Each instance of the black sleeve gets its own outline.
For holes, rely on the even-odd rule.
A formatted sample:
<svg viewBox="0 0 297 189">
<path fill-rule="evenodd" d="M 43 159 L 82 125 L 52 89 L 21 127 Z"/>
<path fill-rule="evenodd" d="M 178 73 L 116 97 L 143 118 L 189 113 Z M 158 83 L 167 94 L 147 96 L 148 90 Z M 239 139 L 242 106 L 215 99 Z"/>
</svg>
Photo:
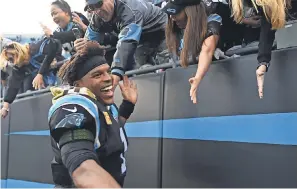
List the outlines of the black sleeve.
<svg viewBox="0 0 297 189">
<path fill-rule="evenodd" d="M 216 21 L 210 21 L 212 22 L 208 22 L 207 27 L 207 31 L 206 38 L 207 38 L 213 35 L 218 35 L 218 36 L 220 35 L 221 23 Z"/>
<path fill-rule="evenodd" d="M 25 77 L 25 72 L 20 68 L 13 68 L 12 73 L 12 75 L 8 77 L 8 87 L 6 93 L 4 97 L 4 102 L 6 102 L 10 104 L 14 101 L 17 95 L 23 81 Z"/>
<path fill-rule="evenodd" d="M 49 71 L 50 67 L 50 65 L 54 59 L 59 49 L 59 46 L 57 41 L 51 40 L 50 41 L 46 46 L 43 53 L 45 56 L 45 57 L 42 62 L 41 66 L 39 70 L 39 74 L 45 75 L 43 74 L 45 74 Z"/>
<path fill-rule="evenodd" d="M 95 121 L 91 115 L 86 109 L 81 106 L 74 104 L 68 104 L 60 107 L 53 113 L 49 120 L 49 124 L 51 136 L 58 144 L 61 151 L 62 160 L 64 164 L 68 170 L 70 174 L 85 160 L 92 159 L 99 163 L 97 156 L 94 150 L 94 144 L 96 132 Z"/>
<path fill-rule="evenodd" d="M 258 63 L 264 63 L 262 62 L 269 63 L 270 63 L 271 59 L 272 49 L 275 38 L 275 34 L 276 30 L 274 30 L 270 29 L 272 28 L 271 23 L 269 23 L 264 15 L 263 15 L 261 19 L 261 27 L 259 43 L 258 58 L 257 56 Z"/>
<path fill-rule="evenodd" d="M 1 80 L 6 80 L 7 79 L 9 75 L 5 72 L 1 70 Z"/>
<path fill-rule="evenodd" d="M 93 160 L 97 162 L 99 165 L 99 161 L 95 152 L 94 151 L 94 145 L 91 141 L 83 140 L 78 140 L 76 141 L 70 142 L 66 144 L 61 147 L 60 146 L 61 150 L 62 161 L 65 166 L 68 170 L 70 175 L 80 166 L 80 164 L 87 160 Z M 64 137 L 63 135 L 62 138 Z"/>
<path fill-rule="evenodd" d="M 105 33 L 104 36 L 104 40 L 103 44 L 106 45 L 112 45 L 110 46 L 115 47 L 117 43 L 118 39 L 118 37 L 112 33 Z"/>
<path fill-rule="evenodd" d="M 114 60 L 111 69 L 112 74 L 119 76 L 121 79 L 124 74 L 125 71 L 130 70 L 133 68 L 133 64 L 135 63 L 134 55 L 138 44 L 142 33 L 142 29 L 144 22 L 143 14 L 139 11 L 123 11 L 122 15 L 122 25 L 120 29 L 120 33 L 118 36 L 117 49 L 114 55 Z"/>
<path fill-rule="evenodd" d="M 52 37 L 55 39 L 56 39 L 60 40 L 62 44 L 70 42 L 77 40 L 76 39 L 73 32 L 72 31 L 60 32 L 56 31 L 54 32 Z"/>
</svg>

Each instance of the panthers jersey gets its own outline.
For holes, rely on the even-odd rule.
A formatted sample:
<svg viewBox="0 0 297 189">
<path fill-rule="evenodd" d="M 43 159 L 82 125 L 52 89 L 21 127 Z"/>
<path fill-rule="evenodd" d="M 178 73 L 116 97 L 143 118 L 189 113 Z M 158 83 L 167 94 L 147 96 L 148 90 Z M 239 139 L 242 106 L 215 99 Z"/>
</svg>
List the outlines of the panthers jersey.
<svg viewBox="0 0 297 189">
<path fill-rule="evenodd" d="M 55 155 L 55 159 L 52 163 L 54 182 L 59 185 L 68 186 L 72 183 L 70 176 L 62 162 L 61 157 L 61 152 L 59 148 L 59 139 L 67 130 L 76 129 L 74 130 L 85 129 L 90 130 L 94 137 L 94 151 L 96 152 L 100 166 L 110 173 L 117 182 L 121 185 L 123 184 L 126 173 L 126 161 L 124 155 L 127 149 L 128 143 L 127 137 L 124 128 L 118 121 L 118 108 L 114 104 L 108 107 L 104 106 L 94 99 L 86 95 L 73 94 L 71 95 L 66 95 L 57 99 L 50 109 L 49 114 L 49 123 L 52 140 L 53 140 L 52 145 Z M 58 178 L 65 178 L 63 180 Z"/>
</svg>

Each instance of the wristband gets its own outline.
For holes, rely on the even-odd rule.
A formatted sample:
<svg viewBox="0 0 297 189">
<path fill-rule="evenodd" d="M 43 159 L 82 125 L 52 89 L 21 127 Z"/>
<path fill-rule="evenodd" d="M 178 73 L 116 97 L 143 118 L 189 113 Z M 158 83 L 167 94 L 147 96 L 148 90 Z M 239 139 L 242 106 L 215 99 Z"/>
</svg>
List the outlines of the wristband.
<svg viewBox="0 0 297 189">
<path fill-rule="evenodd" d="M 134 110 L 135 105 L 132 103 L 126 100 L 123 100 L 123 101 L 119 108 L 119 116 L 121 116 L 125 118 L 126 119 L 128 119 L 133 112 Z"/>
</svg>

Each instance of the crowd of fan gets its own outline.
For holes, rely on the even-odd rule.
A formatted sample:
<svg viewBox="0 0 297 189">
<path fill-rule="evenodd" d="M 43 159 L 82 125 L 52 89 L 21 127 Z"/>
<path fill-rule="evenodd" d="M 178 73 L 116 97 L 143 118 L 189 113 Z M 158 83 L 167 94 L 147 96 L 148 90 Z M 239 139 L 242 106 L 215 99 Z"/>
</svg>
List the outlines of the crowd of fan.
<svg viewBox="0 0 297 189">
<path fill-rule="evenodd" d="M 284 27 L 289 17 L 294 18 L 295 0 L 172 0 L 168 1 L 160 0 L 86 0 L 85 10 L 87 17 L 81 13 L 73 11 L 67 2 L 63 0 L 56 0 L 49 5 L 49 10 L 53 20 L 57 25 L 57 29 L 53 31 L 45 25 L 40 24 L 44 32 L 44 38 L 27 44 L 23 44 L 1 37 L 1 54 L 0 61 L 1 73 L 1 96 L 4 100 L 2 111 L 2 117 L 6 116 L 9 110 L 9 105 L 15 100 L 17 93 L 41 89 L 50 86 L 61 84 L 56 76 L 60 66 L 76 53 L 80 53 L 88 40 L 94 41 L 100 44 L 101 48 L 105 48 L 105 57 L 111 67 L 111 72 L 115 85 L 121 80 L 126 71 L 171 62 L 179 62 L 182 67 L 199 62 L 196 75 L 189 79 L 191 100 L 196 104 L 196 92 L 212 61 L 228 57 L 225 52 L 235 46 L 244 47 L 259 40 L 258 57 L 258 65 L 255 64 L 260 98 L 263 97 L 264 74 L 269 68 L 276 30 Z M 6 94 L 2 93 L 4 87 Z"/>
</svg>

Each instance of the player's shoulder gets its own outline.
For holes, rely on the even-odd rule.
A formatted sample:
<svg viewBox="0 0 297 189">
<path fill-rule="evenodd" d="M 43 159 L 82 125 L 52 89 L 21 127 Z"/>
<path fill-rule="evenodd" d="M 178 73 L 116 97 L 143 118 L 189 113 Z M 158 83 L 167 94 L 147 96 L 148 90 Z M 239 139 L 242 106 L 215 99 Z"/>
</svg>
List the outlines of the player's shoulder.
<svg viewBox="0 0 297 189">
<path fill-rule="evenodd" d="M 49 124 L 51 128 L 51 129 L 62 128 L 74 128 L 78 127 L 80 128 L 84 126 L 86 124 L 93 121 L 94 118 L 86 108 L 78 104 L 74 104 L 68 103 L 70 104 L 66 104 L 62 105 L 55 109 L 55 110 L 51 115 L 49 119 Z"/>
<path fill-rule="evenodd" d="M 72 119 L 77 121 L 78 127 L 80 122 L 85 119 L 93 118 L 98 114 L 98 110 L 96 105 L 92 99 L 96 98 L 89 90 L 85 89 L 68 89 L 56 88 L 52 88 L 51 91 L 53 95 L 52 105 L 49 110 L 48 116 L 48 120 L 50 124 L 54 124 L 55 125 L 63 120 L 68 121 L 66 120 Z"/>
</svg>

